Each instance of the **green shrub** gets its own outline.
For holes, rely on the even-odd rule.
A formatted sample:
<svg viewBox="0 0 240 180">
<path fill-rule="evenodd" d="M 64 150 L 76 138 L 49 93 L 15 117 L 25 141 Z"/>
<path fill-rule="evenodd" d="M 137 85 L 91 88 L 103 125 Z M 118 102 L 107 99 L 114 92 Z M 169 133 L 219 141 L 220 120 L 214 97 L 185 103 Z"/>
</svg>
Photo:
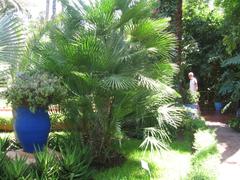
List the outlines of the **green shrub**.
<svg viewBox="0 0 240 180">
<path fill-rule="evenodd" d="M 195 138 L 193 145 L 193 147 L 197 152 L 205 149 L 209 149 L 211 147 L 215 147 L 217 143 L 216 138 L 216 137 L 215 133 L 209 130 L 198 130 L 194 135 L 194 140 Z"/>
<path fill-rule="evenodd" d="M 36 164 L 34 164 L 33 170 L 34 168 L 33 176 L 39 179 L 39 178 L 44 179 L 50 179 L 48 178 L 56 179 L 58 178 L 59 170 L 59 160 L 56 156 L 55 154 L 51 153 L 46 149 L 44 151 L 35 153 Z"/>
<path fill-rule="evenodd" d="M 50 133 L 48 140 L 48 147 L 57 151 L 60 151 L 60 148 L 62 144 L 64 144 L 65 139 L 64 136 L 69 136 L 69 133 Z"/>
<path fill-rule="evenodd" d="M 61 151 L 62 158 L 60 162 L 60 179 L 89 179 L 92 173 L 90 166 L 92 160 L 91 155 L 89 149 L 85 147 L 79 146 L 78 142 L 74 145 L 69 146 L 69 142 L 65 142 L 65 144 L 63 148 L 62 147 L 60 153 Z"/>
<path fill-rule="evenodd" d="M 13 123 L 13 118 L 7 117 L 0 117 L 0 124 L 3 125 L 12 125 Z"/>
<path fill-rule="evenodd" d="M 239 132 L 240 132 L 240 118 L 235 118 L 231 119 L 228 123 L 229 127 L 230 127 Z"/>
<path fill-rule="evenodd" d="M 200 97 L 200 93 L 198 92 L 187 90 L 183 95 L 183 99 L 184 103 L 189 104 L 194 104 L 199 102 Z"/>
<path fill-rule="evenodd" d="M 196 150 L 193 156 L 191 161 L 192 165 L 190 172 L 187 179 L 192 180 L 213 180 L 217 179 L 217 175 L 216 168 L 220 162 L 220 157 L 218 153 L 217 146 L 216 135 L 214 131 L 209 130 L 205 129 L 206 130 L 198 130 L 194 135 L 194 139 L 193 148 Z"/>
<path fill-rule="evenodd" d="M 79 136 L 75 136 L 74 134 L 66 133 L 55 133 L 50 135 L 50 138 L 48 144 L 51 148 L 61 152 L 61 158 L 62 158 L 59 162 L 59 171 L 60 179 L 89 179 L 92 174 L 92 170 L 91 170 L 90 166 L 92 162 L 91 151 L 86 147 L 81 144 L 82 139 L 79 139 Z"/>
<path fill-rule="evenodd" d="M 66 116 L 65 118 L 64 114 L 60 113 L 50 113 L 51 125 L 51 131 L 66 130 L 67 130 L 67 125 L 66 127 L 65 122 Z"/>
<path fill-rule="evenodd" d="M 29 178 L 31 173 L 31 168 L 30 170 L 29 165 L 26 164 L 26 158 L 22 158 L 18 157 L 14 160 L 5 159 L 4 166 L 4 171 L 3 175 L 5 179 L 13 179 L 13 180 L 17 179 L 22 180 L 27 179 Z"/>
<path fill-rule="evenodd" d="M 216 147 L 213 147 L 213 146 L 206 149 L 202 150 L 195 154 L 194 155 L 192 159 L 192 167 L 189 174 L 188 179 L 191 180 L 202 180 L 200 179 L 207 180 L 216 180 L 217 178 L 217 168 L 220 162 L 220 156 L 218 155 Z"/>
<path fill-rule="evenodd" d="M 181 128 L 186 130 L 187 131 L 191 131 L 193 135 L 197 130 L 202 130 L 207 129 L 207 126 L 204 119 L 203 118 L 193 119 L 187 115 L 183 118 L 183 123 L 181 124 Z"/>
<path fill-rule="evenodd" d="M 212 145 L 210 146 L 205 148 L 197 151 L 192 158 L 192 163 L 194 166 L 198 166 L 202 164 L 203 161 L 209 157 L 209 156 L 214 155 L 218 153 L 217 147 L 216 145 Z"/>
</svg>

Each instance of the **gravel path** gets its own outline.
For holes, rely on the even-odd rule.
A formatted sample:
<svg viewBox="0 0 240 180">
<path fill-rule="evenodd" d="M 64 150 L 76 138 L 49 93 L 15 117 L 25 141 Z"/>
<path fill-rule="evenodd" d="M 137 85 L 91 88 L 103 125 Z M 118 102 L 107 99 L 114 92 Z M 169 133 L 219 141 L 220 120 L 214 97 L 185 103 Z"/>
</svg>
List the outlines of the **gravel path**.
<svg viewBox="0 0 240 180">
<path fill-rule="evenodd" d="M 219 151 L 221 154 L 221 163 L 219 167 L 219 176 L 218 180 L 240 180 L 240 133 L 236 132 L 227 126 L 225 123 L 221 122 L 216 122 L 216 118 L 212 119 L 206 118 L 207 119 L 207 123 L 209 127 L 216 128 L 216 131 L 218 143 L 218 147 Z"/>
</svg>

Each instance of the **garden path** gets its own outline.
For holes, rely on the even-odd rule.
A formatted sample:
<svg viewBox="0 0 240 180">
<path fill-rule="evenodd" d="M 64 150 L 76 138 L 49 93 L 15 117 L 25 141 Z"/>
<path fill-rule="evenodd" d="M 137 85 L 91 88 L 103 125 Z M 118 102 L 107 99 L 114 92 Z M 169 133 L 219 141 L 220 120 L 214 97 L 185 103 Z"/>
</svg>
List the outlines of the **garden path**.
<svg viewBox="0 0 240 180">
<path fill-rule="evenodd" d="M 219 168 L 219 173 L 218 180 L 239 180 L 240 178 L 239 174 L 240 170 L 240 133 L 236 132 L 230 128 L 226 125 L 226 121 L 231 118 L 230 117 L 225 115 L 216 114 L 212 115 L 208 115 L 204 116 L 206 118 L 208 126 L 216 129 L 217 138 L 218 142 L 218 148 L 221 155 L 221 160 Z"/>
</svg>

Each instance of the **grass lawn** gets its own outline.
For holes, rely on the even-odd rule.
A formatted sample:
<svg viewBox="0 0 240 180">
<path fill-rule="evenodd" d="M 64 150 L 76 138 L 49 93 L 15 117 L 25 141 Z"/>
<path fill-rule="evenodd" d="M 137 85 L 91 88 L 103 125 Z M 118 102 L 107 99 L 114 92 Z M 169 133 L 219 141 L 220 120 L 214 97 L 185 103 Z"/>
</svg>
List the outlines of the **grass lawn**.
<svg viewBox="0 0 240 180">
<path fill-rule="evenodd" d="M 120 167 L 116 167 L 98 172 L 94 175 L 94 179 L 99 180 L 136 180 L 140 179 L 143 180 L 149 180 L 150 178 L 149 173 L 145 170 L 141 168 L 141 160 L 148 162 L 151 174 L 151 178 L 157 180 L 161 179 L 166 180 L 178 180 L 185 179 L 187 174 L 190 170 L 191 150 L 191 141 L 187 139 L 183 141 L 177 141 L 173 143 L 169 151 L 162 152 L 161 155 L 156 153 L 153 155 L 146 151 L 145 156 L 142 151 L 138 148 L 141 142 L 141 141 L 133 139 L 129 139 L 124 142 L 122 146 L 121 151 L 127 158 L 126 162 Z"/>
</svg>

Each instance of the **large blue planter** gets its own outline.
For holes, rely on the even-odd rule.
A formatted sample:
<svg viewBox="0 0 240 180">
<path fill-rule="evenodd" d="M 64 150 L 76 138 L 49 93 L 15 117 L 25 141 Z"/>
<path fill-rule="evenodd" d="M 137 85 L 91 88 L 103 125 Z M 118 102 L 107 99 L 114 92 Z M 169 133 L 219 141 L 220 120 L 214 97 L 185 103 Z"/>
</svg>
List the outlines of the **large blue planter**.
<svg viewBox="0 0 240 180">
<path fill-rule="evenodd" d="M 221 102 L 216 102 L 214 103 L 215 109 L 218 113 L 219 112 L 222 110 L 223 106 Z"/>
<path fill-rule="evenodd" d="M 21 107 L 16 109 L 16 114 L 15 129 L 16 135 L 25 152 L 32 153 L 36 151 L 41 151 L 47 143 L 48 135 L 50 131 L 50 119 L 48 114 L 45 110 L 40 108 L 35 111 L 37 112 L 32 112 L 27 108 Z"/>
</svg>

